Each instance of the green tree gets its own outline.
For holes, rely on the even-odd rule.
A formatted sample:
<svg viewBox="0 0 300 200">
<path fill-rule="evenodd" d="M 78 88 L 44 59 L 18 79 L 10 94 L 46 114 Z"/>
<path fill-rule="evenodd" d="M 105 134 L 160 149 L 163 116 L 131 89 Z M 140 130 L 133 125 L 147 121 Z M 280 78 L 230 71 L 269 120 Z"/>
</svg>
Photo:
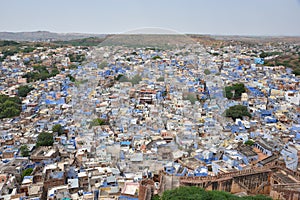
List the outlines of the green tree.
<svg viewBox="0 0 300 200">
<path fill-rule="evenodd" d="M 28 53 L 32 52 L 37 48 L 31 47 L 27 47 L 19 51 L 22 53 L 23 52 L 24 53 Z"/>
<path fill-rule="evenodd" d="M 72 75 L 68 74 L 67 77 L 69 78 L 71 82 L 75 82 L 76 80 Z"/>
<path fill-rule="evenodd" d="M 28 168 L 24 170 L 23 170 L 22 174 L 21 177 L 22 175 L 22 180 L 23 180 L 25 176 L 30 176 L 33 171 L 33 168 Z"/>
<path fill-rule="evenodd" d="M 119 76 L 115 79 L 118 80 L 120 82 L 130 82 L 130 81 L 127 76 L 121 75 L 117 75 Z"/>
<path fill-rule="evenodd" d="M 18 105 L 21 105 L 22 104 L 22 100 L 18 97 L 16 96 L 14 97 L 9 97 L 8 100 L 12 101 Z"/>
<path fill-rule="evenodd" d="M 234 84 L 230 86 L 226 86 L 225 88 L 225 92 L 226 98 L 231 99 L 237 99 L 241 97 L 242 93 L 245 93 L 246 91 L 245 87 L 243 83 L 237 83 L 235 84 Z"/>
<path fill-rule="evenodd" d="M 269 197 L 264 196 L 260 195 L 254 196 L 239 197 L 224 191 L 214 191 L 216 190 L 210 191 L 206 191 L 202 188 L 191 186 L 190 187 L 186 186 L 187 187 L 181 187 L 171 190 L 165 190 L 161 197 L 157 196 L 158 195 L 153 196 L 152 200 L 245 200 L 271 200 L 271 198 Z"/>
<path fill-rule="evenodd" d="M 141 76 L 137 75 L 136 75 L 129 81 L 134 85 L 139 84 L 140 80 L 141 82 L 142 80 Z"/>
<path fill-rule="evenodd" d="M 152 196 L 151 200 L 160 200 L 161 199 L 160 196 L 156 194 L 157 195 Z"/>
<path fill-rule="evenodd" d="M 164 77 L 159 77 L 157 80 L 157 82 L 164 82 Z"/>
<path fill-rule="evenodd" d="M 104 62 L 101 62 L 98 66 L 98 68 L 103 69 L 108 66 L 108 64 L 105 60 Z"/>
<path fill-rule="evenodd" d="M 164 192 L 161 198 L 161 200 L 181 200 L 190 199 L 188 200 L 197 199 L 210 199 L 208 193 L 203 190 L 205 189 L 194 187 L 180 187 L 173 190 L 168 190 Z"/>
<path fill-rule="evenodd" d="M 20 115 L 22 107 L 21 106 L 21 99 L 18 97 L 9 97 L 5 95 L 0 95 L 0 119 L 5 118 L 9 118 L 14 117 Z"/>
<path fill-rule="evenodd" d="M 1 40 L 0 43 L 0 47 L 9 46 L 16 46 L 20 44 L 21 43 L 19 43 L 15 41 L 5 40 Z"/>
<path fill-rule="evenodd" d="M 71 64 L 67 67 L 69 67 L 69 69 L 77 69 L 77 65 L 73 64 Z"/>
<path fill-rule="evenodd" d="M 225 111 L 226 117 L 230 117 L 234 120 L 238 118 L 242 118 L 241 119 L 245 116 L 251 117 L 251 115 L 248 111 L 246 106 L 240 105 L 237 105 L 233 106 L 229 108 Z"/>
<path fill-rule="evenodd" d="M 26 157 L 28 157 L 30 153 L 29 150 L 28 146 L 26 145 L 22 145 L 20 149 L 21 155 L 21 156 Z"/>
<path fill-rule="evenodd" d="M 250 146 L 254 145 L 255 142 L 252 140 L 247 140 L 245 143 L 245 144 Z"/>
<path fill-rule="evenodd" d="M 131 82 L 133 86 L 134 85 L 137 84 L 142 80 L 142 78 L 140 75 L 136 75 L 130 79 L 126 76 L 122 75 L 120 75 L 115 79 L 118 80 L 120 82 Z"/>
<path fill-rule="evenodd" d="M 64 131 L 63 126 L 62 128 L 61 124 L 56 124 L 52 127 L 52 131 L 58 133 L 58 135 L 62 135 Z"/>
<path fill-rule="evenodd" d="M 207 69 L 205 69 L 204 72 L 205 75 L 207 75 L 211 74 L 211 71 Z"/>
<path fill-rule="evenodd" d="M 36 145 L 37 147 L 42 146 L 52 146 L 54 142 L 53 138 L 53 134 L 51 133 L 45 132 L 43 132 L 39 134 L 37 140 Z"/>
<path fill-rule="evenodd" d="M 21 111 L 21 105 L 19 105 L 12 101 L 8 100 L 6 101 L 2 104 L 0 104 L 0 119 L 3 118 L 9 118 L 14 117 L 20 115 Z"/>
<path fill-rule="evenodd" d="M 0 118 L 10 118 L 20 115 L 20 111 L 21 112 L 19 109 L 12 107 L 7 107 L 9 108 L 5 108 L 2 112 L 1 111 Z"/>
<path fill-rule="evenodd" d="M 153 60 L 162 59 L 160 56 L 156 55 L 157 56 L 152 57 Z"/>
<path fill-rule="evenodd" d="M 98 118 L 97 119 L 93 119 L 90 124 L 91 128 L 93 126 L 95 126 L 107 125 L 107 122 L 105 120 Z"/>
<path fill-rule="evenodd" d="M 119 73 L 117 77 L 115 77 L 115 80 L 120 81 L 120 79 L 125 75 L 120 74 Z"/>
<path fill-rule="evenodd" d="M 75 84 L 77 87 L 82 84 L 86 83 L 89 81 L 86 79 L 83 79 L 79 80 L 75 80 Z"/>
<path fill-rule="evenodd" d="M 43 81 L 49 78 L 57 75 L 58 73 L 59 75 L 59 71 L 57 67 L 49 67 L 38 65 L 34 65 L 36 66 L 33 66 L 34 71 L 29 72 L 24 75 L 23 74 L 23 78 L 27 78 L 29 82 L 33 82 L 38 80 L 42 80 Z M 49 69 L 49 70 L 47 69 L 48 67 Z"/>
<path fill-rule="evenodd" d="M 6 100 L 2 105 L 3 108 L 6 109 L 4 108 L 14 107 L 18 105 L 19 104 L 17 104 L 11 100 Z"/>
<path fill-rule="evenodd" d="M 51 72 L 49 76 L 52 77 L 57 75 L 58 73 L 59 75 L 59 71 L 57 67 L 55 67 L 51 69 Z"/>
<path fill-rule="evenodd" d="M 34 89 L 33 87 L 26 85 L 24 86 L 20 86 L 18 89 L 18 96 L 22 97 L 26 97 L 28 93 Z"/>
<path fill-rule="evenodd" d="M 300 74 L 300 68 L 298 69 L 296 69 L 291 72 L 297 76 L 299 76 Z"/>
<path fill-rule="evenodd" d="M 283 53 L 279 52 L 266 52 L 262 51 L 259 56 L 261 57 L 259 58 L 263 58 L 271 56 L 280 55 Z"/>
<path fill-rule="evenodd" d="M 192 93 L 189 93 L 182 99 L 187 100 L 188 100 L 192 103 L 190 104 L 196 104 L 194 103 L 198 100 L 197 99 L 196 95 Z"/>
<path fill-rule="evenodd" d="M 85 55 L 81 54 L 71 54 L 70 53 L 69 58 L 71 62 L 76 62 L 80 63 L 84 61 L 85 59 Z"/>
</svg>

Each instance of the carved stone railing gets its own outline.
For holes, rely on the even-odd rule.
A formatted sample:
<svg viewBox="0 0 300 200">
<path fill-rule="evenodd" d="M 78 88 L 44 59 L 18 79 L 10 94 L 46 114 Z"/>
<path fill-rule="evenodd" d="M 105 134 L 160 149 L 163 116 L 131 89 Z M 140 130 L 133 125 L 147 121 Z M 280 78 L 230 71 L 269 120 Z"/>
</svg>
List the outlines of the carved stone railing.
<svg viewBox="0 0 300 200">
<path fill-rule="evenodd" d="M 180 177 L 180 183 L 200 183 L 210 181 L 215 182 L 213 181 L 218 181 L 224 179 L 228 179 L 241 176 L 245 176 L 250 175 L 267 172 L 271 172 L 271 166 L 265 166 L 263 167 L 257 167 L 249 169 L 246 169 L 238 171 L 225 173 L 214 176 L 198 177 Z"/>
</svg>

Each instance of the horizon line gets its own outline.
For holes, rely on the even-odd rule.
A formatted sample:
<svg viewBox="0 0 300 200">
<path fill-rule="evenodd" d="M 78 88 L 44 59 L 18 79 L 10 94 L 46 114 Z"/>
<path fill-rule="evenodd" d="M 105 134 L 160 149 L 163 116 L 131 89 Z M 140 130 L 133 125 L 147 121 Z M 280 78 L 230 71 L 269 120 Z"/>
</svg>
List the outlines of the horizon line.
<svg viewBox="0 0 300 200">
<path fill-rule="evenodd" d="M 281 34 L 275 35 L 277 34 L 272 35 L 268 34 L 236 34 L 226 33 L 222 34 L 210 33 L 202 33 L 188 32 L 182 33 L 177 31 L 173 33 L 172 32 L 164 33 L 132 33 L 132 31 L 120 32 L 104 32 L 100 33 L 90 32 L 57 32 L 46 30 L 32 30 L 30 31 L 0 31 L 0 33 L 16 33 L 14 34 L 21 33 L 30 33 L 45 32 L 57 34 L 73 34 L 92 35 L 106 35 L 104 36 L 111 35 L 194 35 L 213 36 L 218 36 L 237 37 L 300 37 L 300 35 L 285 35 Z M 138 29 L 133 29 L 136 30 L 140 30 Z"/>
</svg>

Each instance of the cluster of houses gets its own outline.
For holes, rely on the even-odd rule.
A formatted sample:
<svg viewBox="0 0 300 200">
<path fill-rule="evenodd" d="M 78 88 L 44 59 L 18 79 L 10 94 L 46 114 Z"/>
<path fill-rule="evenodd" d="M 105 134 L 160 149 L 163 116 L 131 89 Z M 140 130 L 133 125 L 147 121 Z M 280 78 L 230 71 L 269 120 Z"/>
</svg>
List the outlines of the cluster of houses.
<svg viewBox="0 0 300 200">
<path fill-rule="evenodd" d="M 48 49 L 37 49 L 32 53 L 21 55 L 17 54 L 6 59 L 0 66 L 1 93 L 10 96 L 18 95 L 18 86 L 29 84 L 34 88 L 22 101 L 22 114 L 18 117 L 1 120 L 0 129 L 1 144 L 0 151 L 0 199 L 121 199 L 145 199 L 144 180 L 151 180 L 153 184 L 153 194 L 158 193 L 161 183 L 160 172 L 172 176 L 215 176 L 221 173 L 231 172 L 258 166 L 266 166 L 275 160 L 282 159 L 288 168 L 294 171 L 298 170 L 300 147 L 300 79 L 283 66 L 264 66 L 264 60 L 255 55 L 248 56 L 241 53 L 250 49 L 239 50 L 231 46 L 216 50 L 196 44 L 177 49 L 169 50 L 158 50 L 150 48 L 108 47 L 100 47 L 96 49 L 75 47 Z M 46 80 L 29 83 L 23 75 L 33 69 L 26 65 L 32 59 L 38 60 L 41 64 L 54 63 L 60 70 L 59 74 Z M 245 105 L 253 117 L 234 120 L 224 117 L 224 111 L 234 105 Z M 229 100 L 224 95 L 224 87 L 234 83 L 244 83 L 246 90 L 239 99 Z M 77 54 L 86 54 L 88 62 L 74 68 L 69 68 L 71 63 L 68 56 L 70 52 Z M 52 146 L 37 146 L 38 135 L 43 132 L 53 133 L 54 142 Z M 23 157 L 21 148 L 25 144 L 30 152 L 28 157 Z M 59 123 L 63 127 L 63 133 L 54 132 L 52 128 Z M 21 175 L 27 169 L 32 169 L 31 174 Z M 75 82 L 69 78 L 75 77 Z"/>
</svg>

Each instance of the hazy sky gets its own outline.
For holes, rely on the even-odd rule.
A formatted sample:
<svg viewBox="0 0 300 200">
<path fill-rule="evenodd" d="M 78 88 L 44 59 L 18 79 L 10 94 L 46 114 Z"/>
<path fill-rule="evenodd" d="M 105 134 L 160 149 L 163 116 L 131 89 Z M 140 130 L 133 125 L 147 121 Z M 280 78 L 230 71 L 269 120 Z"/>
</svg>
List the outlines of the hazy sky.
<svg viewBox="0 0 300 200">
<path fill-rule="evenodd" d="M 113 33 L 120 33 L 143 27 L 158 27 L 175 30 L 182 33 L 216 34 L 253 35 L 296 35 L 300 36 L 300 0 L 147 0 L 80 0 L 50 0 L 46 1 L 42 0 L 0 0 L 1 9 L 0 14 L 0 31 L 32 31 L 43 30 L 55 32 Z"/>
</svg>

